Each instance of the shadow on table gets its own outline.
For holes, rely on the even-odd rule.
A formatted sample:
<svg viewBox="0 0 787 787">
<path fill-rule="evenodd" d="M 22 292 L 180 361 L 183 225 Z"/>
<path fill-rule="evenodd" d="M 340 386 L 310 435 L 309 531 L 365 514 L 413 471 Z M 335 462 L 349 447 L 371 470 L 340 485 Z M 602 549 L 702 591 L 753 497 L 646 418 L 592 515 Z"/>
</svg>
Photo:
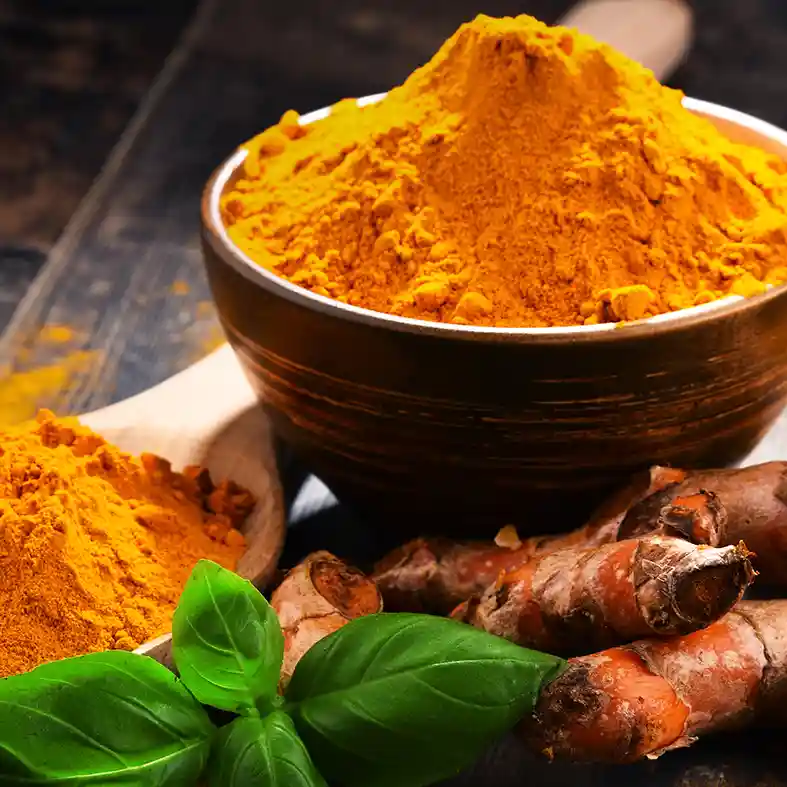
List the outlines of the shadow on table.
<svg viewBox="0 0 787 787">
<path fill-rule="evenodd" d="M 787 764 L 784 757 L 783 736 L 774 731 L 717 736 L 689 748 L 667 753 L 659 759 L 623 766 L 591 766 L 550 763 L 533 756 L 511 735 L 491 751 L 472 769 L 445 783 L 445 787 L 523 787 L 528 784 L 543 787 L 683 787 L 784 787 L 787 783 Z"/>
</svg>

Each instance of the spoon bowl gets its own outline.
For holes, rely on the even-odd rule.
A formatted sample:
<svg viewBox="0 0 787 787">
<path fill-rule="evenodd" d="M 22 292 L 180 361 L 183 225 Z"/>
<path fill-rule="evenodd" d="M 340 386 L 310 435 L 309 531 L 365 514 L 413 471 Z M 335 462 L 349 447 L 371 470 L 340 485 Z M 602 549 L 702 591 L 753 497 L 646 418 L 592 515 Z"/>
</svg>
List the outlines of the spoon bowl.
<svg viewBox="0 0 787 787">
<path fill-rule="evenodd" d="M 229 346 L 223 347 L 181 373 L 139 395 L 81 417 L 82 422 L 125 451 L 135 454 L 150 452 L 167 458 L 177 470 L 191 463 L 206 467 L 216 480 L 229 478 L 250 490 L 257 498 L 256 506 L 241 528 L 246 537 L 247 548 L 237 567 L 238 574 L 263 587 L 272 577 L 284 542 L 285 522 L 283 499 L 270 428 Z M 171 633 L 141 645 L 136 652 L 153 657 L 171 666 Z"/>
</svg>

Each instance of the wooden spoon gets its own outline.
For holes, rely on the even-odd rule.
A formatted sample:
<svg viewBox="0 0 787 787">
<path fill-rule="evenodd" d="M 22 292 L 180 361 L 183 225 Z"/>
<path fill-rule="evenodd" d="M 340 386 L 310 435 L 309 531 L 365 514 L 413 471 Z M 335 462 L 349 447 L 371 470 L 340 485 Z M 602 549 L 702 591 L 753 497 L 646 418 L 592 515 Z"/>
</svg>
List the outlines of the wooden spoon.
<svg viewBox="0 0 787 787">
<path fill-rule="evenodd" d="M 215 479 L 230 478 L 252 491 L 259 501 L 243 527 L 249 547 L 238 564 L 238 574 L 261 586 L 271 579 L 283 546 L 286 525 L 282 490 L 277 469 L 270 427 L 231 348 L 225 345 L 206 358 L 162 383 L 132 398 L 82 416 L 80 420 L 123 450 L 133 453 L 151 452 L 168 459 L 176 469 L 192 463 L 207 467 Z M 137 651 L 169 664 L 171 635 L 167 634 L 140 647 Z"/>
<path fill-rule="evenodd" d="M 657 79 L 664 81 L 683 60 L 689 51 L 693 36 L 693 17 L 689 5 L 682 0 L 584 0 L 571 8 L 558 24 L 577 28 L 582 32 L 608 44 L 653 71 Z"/>
</svg>

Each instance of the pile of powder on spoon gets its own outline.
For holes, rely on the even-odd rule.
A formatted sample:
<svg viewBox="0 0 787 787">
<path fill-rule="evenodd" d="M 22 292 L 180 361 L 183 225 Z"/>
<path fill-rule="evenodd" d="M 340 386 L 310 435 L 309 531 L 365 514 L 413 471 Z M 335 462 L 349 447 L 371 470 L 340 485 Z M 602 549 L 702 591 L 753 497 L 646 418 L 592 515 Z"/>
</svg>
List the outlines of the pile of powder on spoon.
<svg viewBox="0 0 787 787">
<path fill-rule="evenodd" d="M 186 580 L 198 559 L 208 558 L 232 570 L 245 549 L 244 538 L 237 528 L 254 508 L 253 495 L 229 481 L 215 485 L 206 471 L 194 467 L 175 474 L 166 461 L 148 454 L 137 459 L 119 450 L 72 418 L 60 419 L 43 410 L 35 422 L 0 430 L 0 678 L 29 670 L 41 663 L 90 652 L 116 648 L 129 650 L 169 630 L 172 615 Z"/>
</svg>

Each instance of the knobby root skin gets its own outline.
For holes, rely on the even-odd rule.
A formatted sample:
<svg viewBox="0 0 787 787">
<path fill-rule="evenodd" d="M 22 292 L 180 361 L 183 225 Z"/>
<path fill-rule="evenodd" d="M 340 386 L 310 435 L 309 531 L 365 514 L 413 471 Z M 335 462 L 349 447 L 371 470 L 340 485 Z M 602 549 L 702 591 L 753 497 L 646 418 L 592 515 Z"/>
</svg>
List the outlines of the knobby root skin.
<svg viewBox="0 0 787 787">
<path fill-rule="evenodd" d="M 288 683 L 298 662 L 313 645 L 355 618 L 382 611 L 382 600 L 373 581 L 362 573 L 326 551 L 319 551 L 311 554 L 290 571 L 272 595 L 271 604 L 278 616 L 284 635 L 284 656 L 281 674 L 282 687 Z"/>
<path fill-rule="evenodd" d="M 591 517 L 584 527 L 559 535 L 530 537 L 512 549 L 486 542 L 456 542 L 446 538 L 416 539 L 393 551 L 377 564 L 373 576 L 383 596 L 387 610 L 448 614 L 461 602 L 484 591 L 504 572 L 515 570 L 534 558 L 570 547 L 586 547 L 615 541 L 622 521 L 631 506 L 667 486 L 683 480 L 686 472 L 665 467 L 655 466 L 648 471 L 634 477 L 630 484 L 608 499 Z"/>
<path fill-rule="evenodd" d="M 574 543 L 558 543 L 556 549 L 565 546 L 591 546 L 621 540 L 619 533 L 620 526 L 630 509 L 641 501 L 649 498 L 663 490 L 683 481 L 686 476 L 686 471 L 664 466 L 654 465 L 647 471 L 634 475 L 628 484 L 612 495 L 597 509 L 584 527 L 566 535 L 571 536 L 577 534 Z"/>
<path fill-rule="evenodd" d="M 622 522 L 618 531 L 618 539 L 635 538 L 654 532 L 661 532 L 684 538 L 695 543 L 717 546 L 721 545 L 727 517 L 725 507 L 716 494 L 707 490 L 679 497 L 679 484 L 672 484 L 634 505 L 626 515 Z"/>
<path fill-rule="evenodd" d="M 422 612 L 442 615 L 447 614 L 460 602 L 489 585 L 502 572 L 516 568 L 529 560 L 533 554 L 533 545 L 526 541 L 518 550 L 499 547 L 491 542 L 457 542 L 444 538 L 414 539 L 394 551 L 376 565 L 373 577 L 385 601 L 386 609 L 392 611 Z"/>
<path fill-rule="evenodd" d="M 671 486 L 635 505 L 626 516 L 620 528 L 620 538 L 637 536 L 654 529 L 668 529 L 682 521 L 686 537 L 698 543 L 715 545 L 734 544 L 743 541 L 756 556 L 754 564 L 766 584 L 787 586 L 787 462 L 771 462 L 739 469 L 712 470 L 688 474 L 683 482 Z"/>
<path fill-rule="evenodd" d="M 378 564 L 374 575 L 389 609 L 446 614 L 464 600 L 481 593 L 493 583 L 502 571 L 512 572 L 532 559 L 568 547 L 587 547 L 654 533 L 662 533 L 713 546 L 744 544 L 756 555 L 754 563 L 766 584 L 787 586 L 787 462 L 773 462 L 740 469 L 711 470 L 693 473 L 679 469 L 655 466 L 609 499 L 582 528 L 565 534 L 528 538 L 514 549 L 481 542 L 456 543 L 446 539 L 419 539 L 401 547 Z"/>
<path fill-rule="evenodd" d="M 744 545 L 715 548 L 698 546 L 679 538 L 659 534 L 584 549 L 570 548 L 534 559 L 518 569 L 502 576 L 482 595 L 460 605 L 452 616 L 526 647 L 562 655 L 580 655 L 645 637 L 683 635 L 708 625 L 733 608 L 754 576 Z"/>
<path fill-rule="evenodd" d="M 697 737 L 714 732 L 737 728 L 753 721 L 784 724 L 787 711 L 787 600 L 740 602 L 731 612 L 705 629 L 684 636 L 667 639 L 649 639 L 570 660 L 567 669 L 542 692 L 532 717 L 524 721 L 519 730 L 530 747 L 550 757 L 585 762 L 622 763 L 659 755 L 669 749 L 690 745 Z"/>
</svg>

